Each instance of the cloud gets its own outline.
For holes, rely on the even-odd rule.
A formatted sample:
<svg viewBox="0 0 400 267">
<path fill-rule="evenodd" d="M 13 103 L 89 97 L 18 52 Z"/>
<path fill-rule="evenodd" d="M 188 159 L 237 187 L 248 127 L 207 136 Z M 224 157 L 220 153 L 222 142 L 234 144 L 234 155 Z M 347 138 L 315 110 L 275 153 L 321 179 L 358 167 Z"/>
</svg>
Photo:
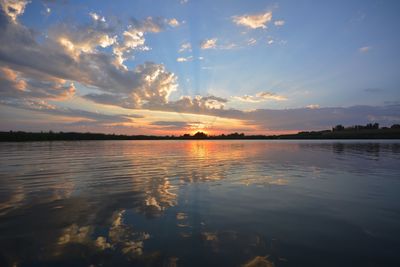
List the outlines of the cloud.
<svg viewBox="0 0 400 267">
<path fill-rule="evenodd" d="M 360 53 L 365 53 L 369 52 L 372 48 L 371 46 L 362 46 L 364 47 L 360 47 L 359 50 Z"/>
<path fill-rule="evenodd" d="M 134 28 L 139 31 L 144 32 L 148 32 L 157 33 L 163 31 L 165 28 L 165 24 L 167 20 L 160 17 L 156 17 L 154 18 L 150 16 L 142 20 L 138 20 L 134 18 L 131 18 L 131 28 Z"/>
<path fill-rule="evenodd" d="M 187 122 L 179 121 L 154 121 L 156 122 L 152 122 L 151 125 L 164 126 L 172 126 L 183 127 L 187 125 Z"/>
<path fill-rule="evenodd" d="M 114 64 L 119 67 L 126 69 L 124 63 L 133 52 L 137 50 L 141 50 L 144 51 L 150 49 L 144 45 L 145 43 L 144 33 L 136 28 L 131 28 L 123 32 L 123 41 L 113 46 L 113 52 L 116 58 L 115 59 Z"/>
<path fill-rule="evenodd" d="M 279 27 L 284 25 L 285 23 L 285 21 L 283 20 L 275 20 L 274 23 L 275 26 Z"/>
<path fill-rule="evenodd" d="M 41 99 L 51 99 L 64 97 L 75 92 L 75 88 L 70 86 L 73 81 L 100 91 L 82 96 L 94 102 L 128 108 L 143 108 L 161 110 L 182 110 L 182 112 L 204 113 L 208 110 L 223 108 L 226 101 L 220 98 L 212 97 L 183 97 L 179 100 L 170 102 L 168 97 L 177 87 L 177 78 L 175 74 L 166 70 L 164 65 L 151 62 L 147 62 L 130 69 L 122 65 L 127 53 L 144 47 L 144 31 L 157 32 L 162 29 L 162 19 L 147 18 L 143 21 L 132 21 L 132 25 L 122 33 L 122 39 L 118 37 L 110 42 L 105 42 L 104 35 L 112 39 L 116 33 L 114 26 L 101 19 L 93 19 L 91 24 L 87 25 L 70 27 L 72 25 L 62 24 L 51 29 L 49 36 L 44 42 L 37 42 L 32 32 L 18 23 L 12 23 L 10 18 L 1 11 L 0 16 L 0 42 L 4 45 L 0 46 L 0 60 L 4 66 L 15 72 L 13 78 L 9 78 L 6 82 L 15 84 L 13 88 L 25 88 L 24 82 L 31 87 L 27 92 L 7 91 L 8 97 L 21 98 L 25 100 L 29 98 L 37 102 Z M 112 47 L 113 54 L 108 53 L 101 48 Z M 122 57 L 118 65 L 115 61 L 118 56 Z M 217 41 L 206 42 L 210 46 Z M 36 88 L 40 86 L 44 87 L 40 90 Z M 48 86 L 53 82 L 52 87 Z"/>
<path fill-rule="evenodd" d="M 217 44 L 218 40 L 217 38 L 213 38 L 211 39 L 207 39 L 201 42 L 200 45 L 201 49 L 205 50 L 206 49 L 214 49 L 229 50 L 237 48 L 239 48 L 239 46 L 235 43 L 231 43 Z"/>
<path fill-rule="evenodd" d="M 167 23 L 168 23 L 169 26 L 174 27 L 178 27 L 180 24 L 178 20 L 174 18 L 170 19 L 169 19 Z"/>
<path fill-rule="evenodd" d="M 10 17 L 13 22 L 16 22 L 17 18 L 24 13 L 26 5 L 30 2 L 29 1 L 23 0 L 0 0 L 0 5 L 7 16 Z"/>
<path fill-rule="evenodd" d="M 264 13 L 258 14 L 249 15 L 235 16 L 232 19 L 235 24 L 242 26 L 244 26 L 251 29 L 255 29 L 260 28 L 265 29 L 267 28 L 267 24 L 272 20 L 272 13 L 273 12 L 269 11 Z"/>
<path fill-rule="evenodd" d="M 260 92 L 253 96 L 252 95 L 236 96 L 232 97 L 235 99 L 244 102 L 256 103 L 270 100 L 281 101 L 287 100 L 287 98 L 283 96 L 275 94 L 276 93 L 266 92 Z"/>
<path fill-rule="evenodd" d="M 134 109 L 138 108 L 154 110 L 200 114 L 243 120 L 262 129 L 289 130 L 326 128 L 339 123 L 347 125 L 365 123 L 375 120 L 380 123 L 400 121 L 400 106 L 380 107 L 322 108 L 317 109 L 303 108 L 299 109 L 273 110 L 262 109 L 248 112 L 235 109 L 226 109 L 227 100 L 216 96 L 183 96 L 174 102 L 169 100 L 170 94 L 177 89 L 177 77 L 162 64 L 147 62 L 129 68 L 123 64 L 134 52 L 148 49 L 145 38 L 147 33 L 157 33 L 169 26 L 163 18 L 147 18 L 141 21 L 132 19 L 130 27 L 121 29 L 119 24 L 114 25 L 106 20 L 92 18 L 87 25 L 58 24 L 48 31 L 48 38 L 39 39 L 35 32 L 21 24 L 17 18 L 22 14 L 27 2 L 15 9 L 6 7 L 13 1 L 2 1 L 0 12 L 0 87 L 1 103 L 5 105 L 49 114 L 110 124 L 114 121 L 121 123 L 131 122 L 131 116 L 98 114 L 91 112 L 60 108 L 47 100 L 62 100 L 74 95 L 76 83 L 99 91 L 83 96 L 94 102 Z M 255 102 L 270 100 L 284 100 L 285 97 L 267 92 L 261 92 L 253 96 L 236 97 L 242 101 Z M 213 38 L 202 43 L 203 49 L 218 48 L 217 39 Z"/>
<path fill-rule="evenodd" d="M 213 38 L 211 39 L 207 39 L 203 41 L 202 41 L 200 45 L 201 49 L 215 49 L 217 46 L 217 38 Z"/>
<path fill-rule="evenodd" d="M 193 123 L 182 121 L 156 121 L 149 124 L 151 125 L 160 127 L 164 130 L 184 130 L 192 127 Z"/>
<path fill-rule="evenodd" d="M 180 0 L 180 2 L 179 0 L 180 4 L 186 4 L 190 1 L 188 0 Z"/>
<path fill-rule="evenodd" d="M 16 99 L 40 99 L 63 100 L 73 96 L 76 90 L 73 83 L 69 83 L 63 80 L 59 79 L 37 80 L 34 77 L 25 75 L 20 72 L 18 72 L 6 67 L 0 67 L 0 95 L 3 100 Z"/>
<path fill-rule="evenodd" d="M 247 42 L 248 45 L 251 46 L 256 44 L 257 42 L 257 40 L 253 38 L 250 38 Z"/>
<path fill-rule="evenodd" d="M 81 125 L 79 126 L 89 125 L 91 126 L 98 125 L 98 126 L 107 124 L 112 125 L 116 125 L 122 123 L 131 123 L 132 119 L 143 118 L 143 115 L 131 114 L 127 115 L 121 114 L 111 115 L 93 112 L 77 109 L 66 108 L 62 108 L 51 105 L 46 102 L 42 100 L 22 99 L 16 99 L 12 101 L 1 99 L 0 104 L 3 105 L 15 107 L 29 111 L 38 112 L 50 115 L 57 116 L 72 118 L 76 119 L 75 121 L 67 124 L 72 125 Z"/>
<path fill-rule="evenodd" d="M 180 48 L 178 52 L 183 53 L 181 52 L 190 51 L 188 52 L 192 51 L 192 48 L 191 43 L 187 42 L 185 43 L 183 43 Z"/>
<path fill-rule="evenodd" d="M 309 104 L 311 105 L 307 105 L 306 108 L 312 109 L 316 109 L 320 108 L 320 105 L 316 104 Z"/>
<path fill-rule="evenodd" d="M 249 112 L 236 113 L 231 117 L 246 120 L 250 123 L 252 122 L 260 128 L 266 130 L 297 130 L 318 130 L 327 129 L 338 124 L 348 125 L 363 124 L 374 122 L 378 122 L 384 125 L 387 125 L 400 122 L 400 105 L 395 106 L 385 106 L 381 107 L 363 106 L 356 106 L 344 108 L 339 108 L 335 107 L 329 108 L 322 108 L 322 107 L 315 109 L 306 108 L 275 110 L 262 109 Z"/>
<path fill-rule="evenodd" d="M 268 132 L 314 130 L 319 130 L 328 129 L 338 124 L 348 125 L 363 124 L 374 122 L 378 122 L 384 125 L 390 125 L 396 123 L 400 123 L 400 105 L 393 105 L 380 107 L 366 106 L 356 106 L 344 108 L 340 107 L 303 108 L 285 109 L 278 110 L 268 109 L 259 109 L 251 111 L 243 111 L 235 109 L 198 109 L 203 114 L 224 118 L 228 118 L 242 120 L 245 124 L 254 126 L 261 131 Z M 196 110 L 192 106 L 191 111 L 193 112 Z M 186 110 L 190 109 L 186 106 Z"/>
<path fill-rule="evenodd" d="M 55 42 L 59 45 L 71 56 L 77 59 L 83 53 L 97 53 L 99 48 L 105 48 L 113 45 L 117 43 L 117 36 L 114 28 L 96 14 L 91 13 L 94 18 L 91 24 L 71 27 L 69 24 L 60 24 L 51 28 L 48 35 L 51 41 Z"/>
<path fill-rule="evenodd" d="M 220 45 L 219 44 L 218 49 L 227 50 L 236 49 L 234 48 L 239 48 L 239 47 L 237 44 L 233 43 L 227 43 L 229 44 Z"/>
<path fill-rule="evenodd" d="M 91 18 L 95 21 L 107 22 L 106 21 L 104 16 L 102 17 L 96 13 L 92 12 L 89 13 L 89 14 Z"/>
<path fill-rule="evenodd" d="M 128 71 L 127 75 L 120 76 L 120 78 L 125 80 L 116 80 L 112 82 L 118 83 L 119 87 L 109 87 L 102 91 L 108 91 L 104 94 L 87 94 L 84 97 L 90 100 L 100 103 L 119 106 L 127 108 L 141 108 L 148 104 L 152 103 L 156 105 L 166 104 L 171 93 L 177 89 L 177 77 L 172 73 L 167 71 L 163 65 L 150 62 L 146 62 L 145 64 L 139 65 L 132 71 Z"/>
<path fill-rule="evenodd" d="M 113 32 L 113 28 L 101 21 L 89 26 L 79 27 L 75 29 L 85 29 L 83 33 L 79 30 L 75 32 L 66 25 L 55 27 L 44 42 L 38 43 L 31 31 L 18 23 L 14 23 L 1 10 L 0 17 L 0 61 L 3 65 L 30 78 L 28 84 L 32 86 L 37 84 L 48 85 L 50 79 L 63 80 L 71 82 L 77 82 L 86 86 L 93 87 L 103 93 L 98 95 L 89 95 L 88 98 L 105 101 L 107 95 L 107 102 L 120 106 L 134 108 L 140 107 L 147 102 L 153 102 L 157 104 L 166 103 L 170 93 L 176 89 L 177 85 L 175 75 L 165 69 L 164 65 L 147 62 L 132 69 L 124 68 L 115 63 L 114 55 L 97 49 L 107 45 L 102 42 L 102 36 L 108 35 Z M 133 26 L 128 30 L 124 32 L 124 38 L 122 42 L 112 44 L 113 49 L 122 49 L 121 54 L 125 53 L 124 49 L 134 49 L 142 45 L 142 34 Z M 139 25 L 138 28 L 154 30 L 153 20 L 148 19 Z M 28 79 L 18 79 L 19 83 Z M 51 91 L 46 89 L 46 93 Z"/>
<path fill-rule="evenodd" d="M 159 17 L 148 17 L 141 21 L 134 18 L 130 18 L 131 25 L 129 25 L 127 30 L 123 32 L 123 41 L 117 42 L 113 47 L 113 52 L 116 58 L 114 63 L 118 66 L 122 68 L 126 69 L 124 62 L 136 51 L 146 51 L 151 49 L 147 46 L 145 46 L 145 33 L 158 33 L 166 29 L 166 25 L 173 27 L 179 26 L 179 22 L 174 18 L 170 19 L 166 19 Z"/>
<path fill-rule="evenodd" d="M 185 62 L 192 61 L 193 60 L 193 56 L 188 56 L 190 57 L 179 57 L 177 58 L 177 62 Z"/>
<path fill-rule="evenodd" d="M 166 103 L 159 103 L 149 102 L 142 107 L 147 109 L 164 111 L 173 112 L 186 113 L 197 114 L 214 115 L 213 111 L 220 110 L 224 109 L 225 105 L 228 101 L 227 99 L 210 95 L 208 96 L 196 96 L 192 97 L 188 96 L 183 96 L 179 99 L 175 101 L 169 101 Z"/>
</svg>

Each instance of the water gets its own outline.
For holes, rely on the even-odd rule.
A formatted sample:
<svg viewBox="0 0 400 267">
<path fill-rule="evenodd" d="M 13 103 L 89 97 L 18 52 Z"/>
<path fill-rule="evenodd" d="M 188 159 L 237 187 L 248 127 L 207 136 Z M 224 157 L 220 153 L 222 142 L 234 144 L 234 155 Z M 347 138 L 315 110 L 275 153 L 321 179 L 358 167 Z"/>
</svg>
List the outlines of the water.
<svg viewBox="0 0 400 267">
<path fill-rule="evenodd" d="M 0 266 L 251 266 L 400 266 L 400 142 L 391 141 L 140 141 L 84 141 L 70 142 L 0 143 Z"/>
</svg>

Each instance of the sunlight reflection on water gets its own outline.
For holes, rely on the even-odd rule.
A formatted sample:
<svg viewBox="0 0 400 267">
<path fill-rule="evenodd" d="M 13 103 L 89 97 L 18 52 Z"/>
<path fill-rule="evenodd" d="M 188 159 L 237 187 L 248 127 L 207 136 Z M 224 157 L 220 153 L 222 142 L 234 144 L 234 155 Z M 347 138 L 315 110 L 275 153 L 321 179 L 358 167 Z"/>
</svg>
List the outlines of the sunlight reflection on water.
<svg viewBox="0 0 400 267">
<path fill-rule="evenodd" d="M 164 266 L 330 266 L 399 265 L 400 238 L 400 143 L 393 141 L 127 141 L 84 141 L 70 142 L 0 143 L 0 266 L 125 266 L 129 265 Z"/>
</svg>

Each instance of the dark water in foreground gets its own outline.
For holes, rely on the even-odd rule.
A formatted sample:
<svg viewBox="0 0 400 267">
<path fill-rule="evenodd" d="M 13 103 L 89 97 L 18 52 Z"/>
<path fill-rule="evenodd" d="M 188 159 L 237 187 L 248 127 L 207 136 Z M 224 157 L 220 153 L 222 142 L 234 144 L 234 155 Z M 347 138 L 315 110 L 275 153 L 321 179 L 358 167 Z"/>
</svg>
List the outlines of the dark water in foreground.
<svg viewBox="0 0 400 267">
<path fill-rule="evenodd" d="M 400 266 L 400 142 L 389 141 L 181 141 L 84 141 L 72 142 L 0 143 L 0 266 L 243 266 L 380 266 Z"/>
</svg>

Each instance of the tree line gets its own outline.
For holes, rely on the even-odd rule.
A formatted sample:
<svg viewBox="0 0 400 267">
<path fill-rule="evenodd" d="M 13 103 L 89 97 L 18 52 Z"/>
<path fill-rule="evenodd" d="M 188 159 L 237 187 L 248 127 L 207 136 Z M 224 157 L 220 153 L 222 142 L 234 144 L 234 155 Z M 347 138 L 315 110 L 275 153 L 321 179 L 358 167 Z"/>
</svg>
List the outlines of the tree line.
<svg viewBox="0 0 400 267">
<path fill-rule="evenodd" d="M 146 135 L 128 135 L 114 134 L 69 132 L 28 132 L 18 131 L 0 132 L 0 141 L 5 142 L 34 141 L 48 141 L 99 140 L 205 140 L 225 140 L 246 139 L 250 140 L 265 139 L 400 139 L 400 124 L 395 124 L 390 127 L 379 127 L 379 123 L 370 123 L 364 126 L 362 125 L 357 125 L 346 127 L 339 125 L 334 126 L 331 130 L 315 131 L 304 131 L 293 134 L 271 135 L 246 135 L 243 133 L 235 133 L 216 135 L 209 135 L 200 131 L 194 134 L 185 134 L 180 136 L 168 135 L 164 136 Z"/>
</svg>

